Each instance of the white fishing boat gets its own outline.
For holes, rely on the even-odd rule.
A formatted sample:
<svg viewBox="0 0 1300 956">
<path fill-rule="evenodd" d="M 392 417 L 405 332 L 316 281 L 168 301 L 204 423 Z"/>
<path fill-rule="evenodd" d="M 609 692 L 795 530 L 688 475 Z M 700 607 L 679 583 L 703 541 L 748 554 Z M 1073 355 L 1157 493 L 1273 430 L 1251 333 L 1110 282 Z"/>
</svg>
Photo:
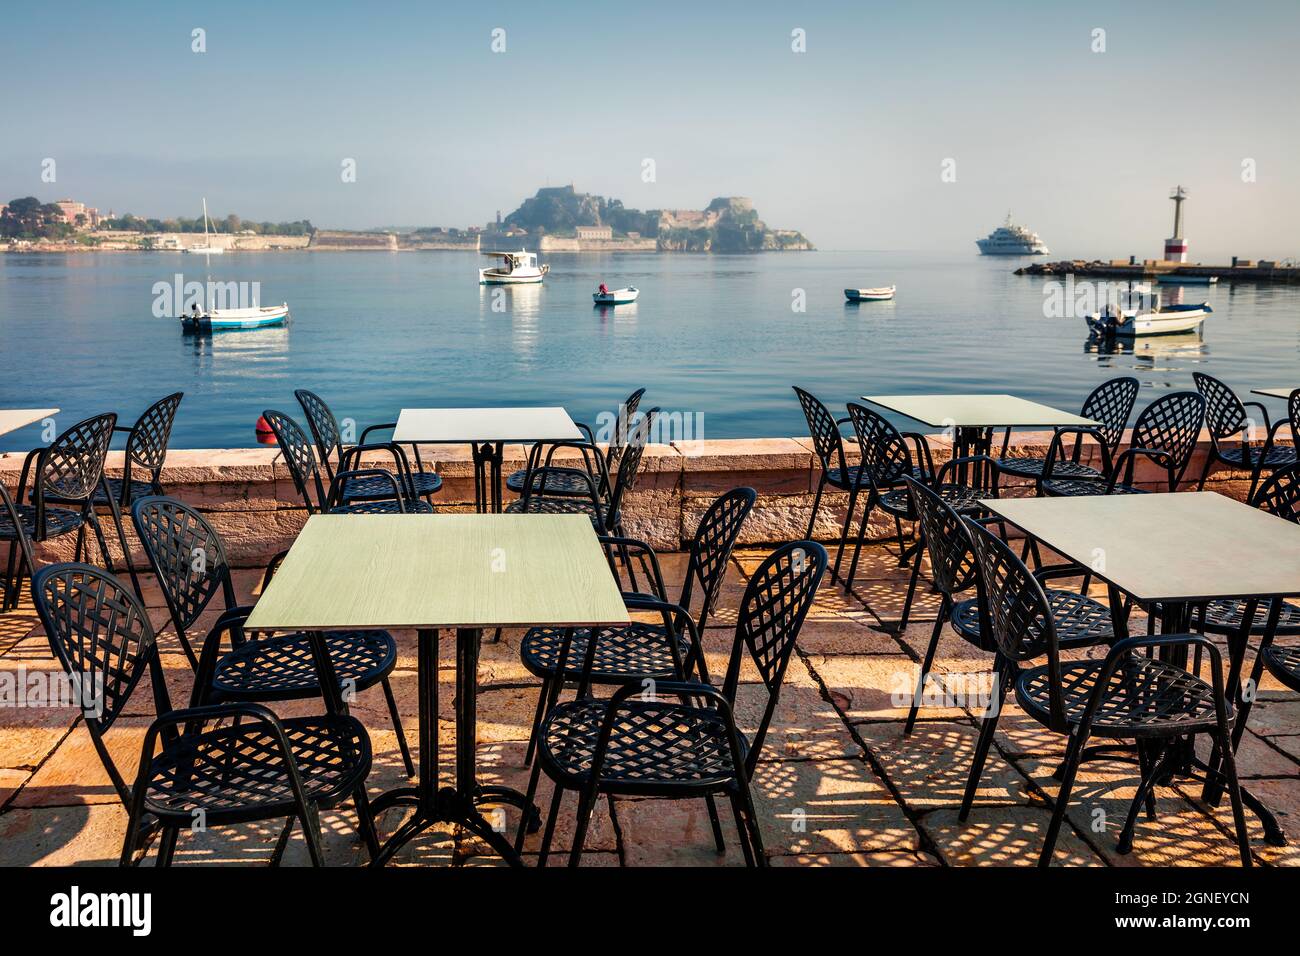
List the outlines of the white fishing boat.
<svg viewBox="0 0 1300 956">
<path fill-rule="evenodd" d="M 278 306 L 200 310 L 194 305 L 190 314 L 182 317 L 183 327 L 189 331 L 216 331 L 228 329 L 244 329 L 261 328 L 282 325 L 289 317 L 289 309 L 286 302 Z"/>
<path fill-rule="evenodd" d="M 517 252 L 492 251 L 484 252 L 484 255 L 500 258 L 503 263 L 499 266 L 479 270 L 480 284 L 508 284 L 541 283 L 544 277 L 549 271 L 549 265 L 538 266 L 536 254 L 530 254 L 522 249 Z"/>
<path fill-rule="evenodd" d="M 844 293 L 848 302 L 877 301 L 893 300 L 896 287 L 892 285 L 887 287 L 855 289 L 849 288 L 844 289 Z"/>
<path fill-rule="evenodd" d="M 639 294 L 639 290 L 633 287 L 628 287 L 619 289 L 594 292 L 592 296 L 595 305 L 616 305 L 629 304 L 635 302 Z"/>
<path fill-rule="evenodd" d="M 1145 311 L 1137 309 L 1128 310 L 1111 306 L 1105 312 L 1095 312 L 1085 318 L 1092 334 L 1102 337 L 1126 337 L 1164 335 L 1184 333 L 1199 329 L 1212 310 L 1208 303 L 1161 306 Z"/>
<path fill-rule="evenodd" d="M 1175 273 L 1159 275 L 1156 281 L 1161 284 L 1180 285 L 1211 285 L 1217 283 L 1219 277 L 1213 275 L 1205 276 L 1183 275 Z"/>
<path fill-rule="evenodd" d="M 193 246 L 184 248 L 183 252 L 188 254 L 219 255 L 224 253 L 224 247 L 211 245 L 209 238 L 209 219 L 206 204 L 206 197 L 203 201 L 204 241 L 203 246 Z M 215 234 L 215 225 L 212 230 Z"/>
</svg>

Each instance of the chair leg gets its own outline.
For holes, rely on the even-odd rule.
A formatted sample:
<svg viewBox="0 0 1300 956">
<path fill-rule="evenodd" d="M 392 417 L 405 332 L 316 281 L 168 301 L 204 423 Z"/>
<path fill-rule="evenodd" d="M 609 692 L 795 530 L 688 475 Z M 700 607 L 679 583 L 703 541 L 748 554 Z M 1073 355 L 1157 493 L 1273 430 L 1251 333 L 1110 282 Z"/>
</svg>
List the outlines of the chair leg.
<svg viewBox="0 0 1300 956">
<path fill-rule="evenodd" d="M 412 779 L 415 774 L 415 769 L 410 752 L 408 743 L 405 737 L 401 718 L 391 686 L 389 678 L 385 677 L 382 682 L 382 686 L 390 716 L 397 737 L 397 741 L 404 765 L 407 777 Z"/>
<path fill-rule="evenodd" d="M 1131 851 L 1135 826 L 1139 808 L 1145 804 L 1149 807 L 1155 785 L 1164 772 L 1166 762 L 1170 754 L 1174 753 L 1175 748 L 1171 746 L 1157 759 L 1153 760 L 1147 747 L 1139 742 L 1139 759 L 1142 770 L 1142 778 L 1134 798 L 1130 805 L 1117 845 L 1117 853 L 1126 854 Z"/>
<path fill-rule="evenodd" d="M 705 798 L 715 842 L 716 849 L 719 854 L 725 853 L 725 843 L 718 812 L 715 800 L 713 794 L 707 794 Z"/>
<path fill-rule="evenodd" d="M 850 494 L 844 523 L 839 538 L 836 557 L 831 573 L 832 583 L 839 577 L 839 572 L 851 525 L 852 516 L 856 506 L 857 496 L 857 490 L 852 490 Z"/>
<path fill-rule="evenodd" d="M 811 540 L 813 539 L 813 535 L 817 513 L 826 481 L 824 472 L 818 486 L 814 501 L 807 531 L 805 538 Z"/>
<path fill-rule="evenodd" d="M 924 549 L 923 543 L 918 541 L 915 560 L 909 582 L 908 590 L 897 627 L 897 633 L 901 634 L 906 628 L 917 585 Z"/>
<path fill-rule="evenodd" d="M 162 832 L 159 839 L 159 849 L 155 867 L 170 867 L 172 863 L 179 833 L 179 829 L 175 827 L 165 827 Z"/>
<path fill-rule="evenodd" d="M 1229 736 L 1218 741 L 1222 757 L 1220 771 L 1226 781 L 1233 813 L 1234 824 L 1242 866 L 1248 868 L 1253 865 L 1244 813 L 1242 796 L 1235 765 L 1235 760 Z"/>
<path fill-rule="evenodd" d="M 995 664 L 993 696 L 990 702 L 990 710 L 985 713 L 982 723 L 958 818 L 961 823 L 966 821 L 973 806 L 984 764 L 993 739 L 1002 708 L 1008 679 L 1000 664 Z"/>
<path fill-rule="evenodd" d="M 556 820 L 562 799 L 564 791 L 557 783 L 555 787 L 541 844 L 539 850 L 538 867 L 546 867 L 551 842 L 553 837 Z"/>
<path fill-rule="evenodd" d="M 904 729 L 904 736 L 910 735 L 913 729 L 922 698 L 927 676 L 930 672 L 947 614 L 949 599 L 945 594 L 923 661 L 916 688 Z"/>
<path fill-rule="evenodd" d="M 1197 485 L 1197 491 L 1202 491 L 1215 460 L 1214 452 L 1207 454 L 1205 463 Z"/>
<path fill-rule="evenodd" d="M 519 828 L 514 845 L 516 852 L 521 852 L 526 836 L 530 814 L 527 809 L 534 804 L 541 771 L 540 761 L 533 761 L 524 806 Z"/>
<path fill-rule="evenodd" d="M 358 829 L 368 852 L 369 859 L 373 861 L 379 854 L 380 845 L 364 782 L 355 791 L 354 798 L 354 804 L 358 819 Z"/>
<path fill-rule="evenodd" d="M 123 552 L 123 559 L 134 590 L 141 603 L 146 603 L 136 570 L 131 559 L 131 552 L 126 538 L 120 509 L 116 501 L 110 493 L 105 480 L 103 486 L 108 503 L 110 514 L 114 524 L 120 546 Z"/>
<path fill-rule="evenodd" d="M 748 829 L 753 857 L 757 867 L 767 867 L 768 863 L 749 787 L 748 781 L 741 779 L 740 784 L 740 796 Z"/>
<path fill-rule="evenodd" d="M 869 516 L 873 509 L 874 497 L 869 493 L 859 524 L 857 537 L 854 546 L 853 554 L 845 583 L 845 593 L 849 595 L 852 582 L 855 576 L 860 554 L 866 535 Z"/>
<path fill-rule="evenodd" d="M 744 811 L 739 794 L 731 793 L 730 798 L 734 818 L 744 859 L 747 867 L 755 867 L 755 861 L 748 828 L 744 819 Z"/>
<path fill-rule="evenodd" d="M 7 611 L 17 608 L 17 594 L 15 580 L 15 564 L 17 553 L 21 548 L 20 542 L 15 539 L 11 542 L 6 567 L 3 595 L 0 599 L 0 610 Z M 22 533 L 22 529 L 17 529 L 18 533 Z"/>
<path fill-rule="evenodd" d="M 1038 866 L 1044 868 L 1050 866 L 1055 844 L 1068 806 L 1069 798 L 1087 737 L 1086 728 L 1080 727 L 1071 737 L 1059 793 L 1040 856 Z"/>
<path fill-rule="evenodd" d="M 547 699 L 550 691 L 551 679 L 545 678 L 540 688 L 537 705 L 532 723 L 524 761 L 525 766 L 531 765 L 535 755 L 541 724 L 545 715 Z"/>
<path fill-rule="evenodd" d="M 302 808 L 300 818 L 302 823 L 312 867 L 324 867 L 323 851 L 320 841 L 320 832 L 318 815 L 314 805 L 308 804 Z"/>
<path fill-rule="evenodd" d="M 279 867 L 293 830 L 296 817 L 291 815 L 285 821 L 268 865 L 271 867 Z"/>
<path fill-rule="evenodd" d="M 594 783 L 583 788 L 579 796 L 578 814 L 576 819 L 573 840 L 568 863 L 569 868 L 579 867 L 590 817 L 593 813 L 597 795 Z"/>
</svg>

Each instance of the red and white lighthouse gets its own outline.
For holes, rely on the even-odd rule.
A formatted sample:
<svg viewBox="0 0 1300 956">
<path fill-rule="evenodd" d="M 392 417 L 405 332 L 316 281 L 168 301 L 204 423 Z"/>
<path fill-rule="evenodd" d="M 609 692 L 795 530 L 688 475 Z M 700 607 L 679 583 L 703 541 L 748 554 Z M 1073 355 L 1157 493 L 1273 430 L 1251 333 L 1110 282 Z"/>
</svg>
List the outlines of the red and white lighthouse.
<svg viewBox="0 0 1300 956">
<path fill-rule="evenodd" d="M 1175 187 L 1170 197 L 1175 205 L 1175 211 L 1173 235 L 1165 241 L 1163 260 L 1181 263 L 1187 262 L 1187 243 L 1183 236 L 1182 206 L 1187 194 L 1185 189 L 1180 185 Z"/>
</svg>

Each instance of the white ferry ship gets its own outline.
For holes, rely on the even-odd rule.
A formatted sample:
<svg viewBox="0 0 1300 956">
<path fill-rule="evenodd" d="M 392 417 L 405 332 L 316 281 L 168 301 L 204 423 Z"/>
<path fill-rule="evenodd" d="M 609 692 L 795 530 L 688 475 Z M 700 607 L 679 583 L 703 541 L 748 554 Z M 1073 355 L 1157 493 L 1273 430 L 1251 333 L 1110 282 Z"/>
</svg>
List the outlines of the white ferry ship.
<svg viewBox="0 0 1300 956">
<path fill-rule="evenodd" d="M 1009 211 L 1005 223 L 987 237 L 975 240 L 982 255 L 1045 255 L 1050 251 L 1037 234 L 1022 226 L 1014 224 Z"/>
</svg>

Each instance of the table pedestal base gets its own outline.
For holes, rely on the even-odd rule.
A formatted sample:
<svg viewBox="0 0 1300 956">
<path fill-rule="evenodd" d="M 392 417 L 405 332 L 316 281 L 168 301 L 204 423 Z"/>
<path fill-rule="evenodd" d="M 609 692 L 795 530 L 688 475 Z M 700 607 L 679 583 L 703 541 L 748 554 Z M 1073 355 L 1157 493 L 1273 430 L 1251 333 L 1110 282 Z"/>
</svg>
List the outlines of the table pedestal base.
<svg viewBox="0 0 1300 956">
<path fill-rule="evenodd" d="M 480 631 L 462 628 L 457 630 L 456 709 L 456 786 L 438 788 L 438 631 L 421 629 L 418 633 L 419 781 L 415 786 L 401 787 L 384 793 L 371 804 L 374 817 L 395 806 L 412 806 L 415 811 L 383 845 L 370 866 L 383 867 L 405 843 L 437 823 L 459 824 L 481 838 L 511 866 L 522 866 L 522 860 L 502 831 L 494 828 L 478 809 L 481 804 L 508 804 L 519 807 L 528 819 L 528 831 L 535 832 L 540 826 L 540 815 L 519 790 L 499 785 L 479 786 L 475 777 L 477 667 Z"/>
</svg>

